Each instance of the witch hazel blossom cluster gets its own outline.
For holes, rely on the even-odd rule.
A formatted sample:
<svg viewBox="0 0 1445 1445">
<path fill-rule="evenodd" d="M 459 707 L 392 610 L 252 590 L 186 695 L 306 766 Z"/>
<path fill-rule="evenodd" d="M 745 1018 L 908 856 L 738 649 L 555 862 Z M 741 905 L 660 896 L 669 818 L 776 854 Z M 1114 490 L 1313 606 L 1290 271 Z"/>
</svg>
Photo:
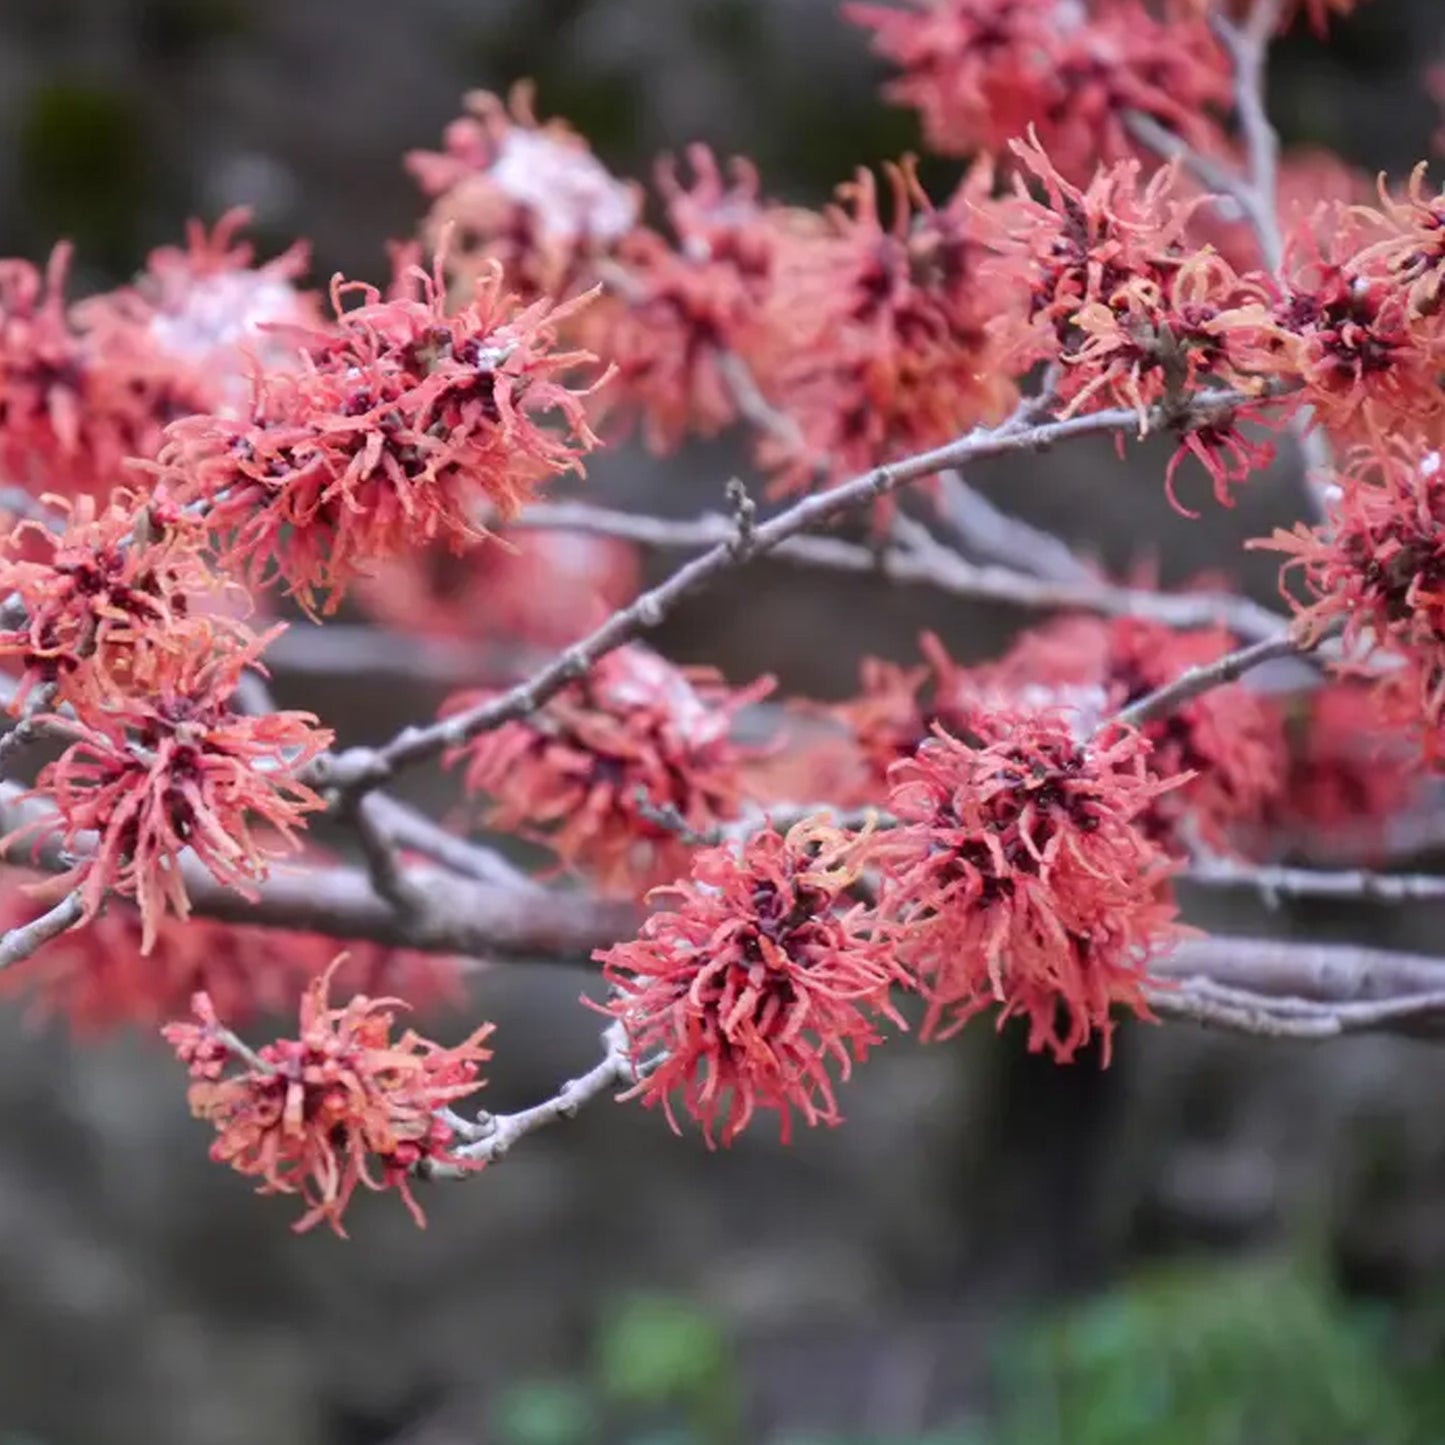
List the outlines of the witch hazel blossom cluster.
<svg viewBox="0 0 1445 1445">
<path fill-rule="evenodd" d="M 1124 1020 L 1181 1017 L 1291 1037 L 1397 1025 L 1415 1006 L 1408 992 L 1372 1013 L 1336 963 L 1278 998 L 1279 957 L 1252 982 L 1247 938 L 1217 980 L 1181 905 L 1180 881 L 1375 898 L 1442 896 L 1438 879 L 1376 875 L 1406 820 L 1429 835 L 1445 698 L 1445 495 L 1441 483 L 1445 202 L 1425 172 L 1376 183 L 1320 152 L 1277 155 L 1258 89 L 1273 36 L 1300 27 L 1323 39 L 1356 8 L 1347 0 L 870 0 L 838 7 L 936 153 L 964 162 L 956 185 L 931 194 L 915 157 L 844 177 L 830 205 L 792 205 L 747 161 L 688 145 L 642 180 L 618 176 L 523 83 L 506 99 L 473 93 L 437 148 L 405 157 L 420 194 L 417 234 L 390 242 L 391 275 L 308 287 L 304 246 L 259 258 L 236 212 L 153 254 L 132 284 L 69 300 L 69 248 L 0 266 L 0 680 L 14 726 L 1 739 L 0 991 L 89 1035 L 129 1023 L 162 1030 L 191 1076 L 191 1110 L 214 1129 L 213 1157 L 340 1233 L 358 1191 L 396 1192 L 419 1223 L 422 1180 L 478 1173 L 525 1135 L 610 1092 L 729 1146 L 771 1115 L 783 1133 L 842 1121 L 844 1081 L 894 1035 L 941 1044 L 982 1017 L 1057 1060 L 1109 1059 Z M 860 657 L 854 695 L 823 701 L 668 655 L 655 632 L 682 598 L 763 555 L 1044 612 L 991 659 L 939 628 L 892 657 Z M 1239 596 L 1228 557 L 1187 590 L 1162 591 L 1137 564 L 1121 578 L 983 504 L 958 468 L 1086 435 L 1168 439 L 1158 485 L 1186 516 L 1268 486 L 1294 517 L 1251 545 L 1280 562 L 1282 608 Z M 465 1112 L 494 1057 L 487 1023 L 447 1046 L 399 1023 L 404 1007 L 462 1003 L 475 968 L 557 956 L 597 966 L 605 1057 L 537 1105 L 508 1116 Z M 417 672 L 462 658 L 441 703 L 385 742 L 338 747 L 332 725 L 271 700 L 270 672 L 332 670 L 338 613 L 371 621 L 345 641 Z M 684 521 L 598 507 L 574 489 L 598 448 L 630 438 L 659 454 L 732 430 L 745 440 L 759 477 L 719 486 L 719 509 Z M 401 772 L 428 763 L 447 769 L 458 804 L 431 819 L 388 793 Z M 1307 506 L 1259 474 L 1304 441 L 1322 474 Z M 295 1015 L 296 1032 L 255 1049 L 234 1032 L 266 1015 Z M 348 841 L 341 858 L 308 836 L 323 817 Z"/>
</svg>

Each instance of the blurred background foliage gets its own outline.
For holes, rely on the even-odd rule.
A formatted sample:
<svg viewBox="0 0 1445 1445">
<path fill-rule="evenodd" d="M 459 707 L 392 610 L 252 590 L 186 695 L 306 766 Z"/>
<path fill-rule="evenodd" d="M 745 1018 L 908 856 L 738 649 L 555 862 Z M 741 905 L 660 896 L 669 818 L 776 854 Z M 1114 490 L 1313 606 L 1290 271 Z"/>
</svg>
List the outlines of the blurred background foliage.
<svg viewBox="0 0 1445 1445">
<path fill-rule="evenodd" d="M 761 1440 L 740 1430 L 743 1386 L 721 1322 L 683 1300 L 646 1296 L 624 1299 L 604 1314 L 595 1333 L 591 1369 L 574 1377 L 529 1380 L 509 1387 L 497 1400 L 492 1420 L 497 1445 L 719 1445 L 991 1445 L 1434 1445 L 1445 1436 L 1445 1380 L 1429 1361 L 1403 1361 L 1389 1310 L 1343 1299 L 1317 1266 L 1266 1259 L 1219 1268 L 1202 1262 L 1141 1274 L 1096 1297 L 1002 1328 L 994 1345 L 990 1407 L 942 1427 L 882 1433 L 778 1432 Z"/>
</svg>

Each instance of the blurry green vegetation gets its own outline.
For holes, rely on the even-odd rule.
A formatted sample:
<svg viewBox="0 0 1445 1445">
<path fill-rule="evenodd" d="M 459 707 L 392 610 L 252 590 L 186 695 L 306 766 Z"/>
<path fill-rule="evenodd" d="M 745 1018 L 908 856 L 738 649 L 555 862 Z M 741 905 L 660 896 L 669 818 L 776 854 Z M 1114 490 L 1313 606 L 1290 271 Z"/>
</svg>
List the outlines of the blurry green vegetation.
<svg viewBox="0 0 1445 1445">
<path fill-rule="evenodd" d="M 1396 1364 L 1387 1315 L 1350 1306 L 1308 1270 L 1271 1265 L 1174 1271 L 1149 1277 L 1034 1329 L 1000 1361 L 1001 1428 L 988 1445 L 1366 1445 L 1423 1445 L 1445 1439 L 1445 1394 L 1440 1381 Z"/>
<path fill-rule="evenodd" d="M 1003 1334 L 997 1353 L 993 1417 L 900 1436 L 785 1431 L 768 1437 L 765 1445 L 1436 1445 L 1445 1438 L 1445 1372 L 1399 1364 L 1387 1313 L 1352 1306 L 1307 1268 L 1267 1264 L 1173 1270 L 1143 1277 L 1110 1293 Z M 609 1313 L 598 1329 L 590 1371 L 580 1379 L 527 1382 L 500 1400 L 493 1425 L 498 1445 L 735 1445 L 742 1437 L 744 1382 L 718 1322 L 684 1301 L 650 1297 L 625 1301 Z"/>
<path fill-rule="evenodd" d="M 137 227 L 149 187 L 150 173 L 143 122 L 137 101 L 123 90 L 78 80 L 53 82 L 36 88 L 29 98 L 20 129 L 18 148 L 23 193 L 27 199 L 27 221 L 34 234 L 51 240 L 58 235 L 72 239 L 89 262 L 124 270 L 133 264 L 138 248 Z"/>
</svg>

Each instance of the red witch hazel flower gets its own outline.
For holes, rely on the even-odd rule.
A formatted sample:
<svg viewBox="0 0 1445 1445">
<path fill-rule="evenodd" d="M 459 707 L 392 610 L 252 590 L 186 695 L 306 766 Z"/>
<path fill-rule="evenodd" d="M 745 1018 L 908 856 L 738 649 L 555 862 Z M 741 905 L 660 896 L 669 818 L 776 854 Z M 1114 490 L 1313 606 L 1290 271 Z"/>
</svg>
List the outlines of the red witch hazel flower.
<svg viewBox="0 0 1445 1445">
<path fill-rule="evenodd" d="M 1337 679 L 1293 700 L 1287 720 L 1291 747 L 1286 778 L 1267 819 L 1268 829 L 1258 852 L 1306 860 L 1318 866 L 1385 865 L 1390 825 L 1418 808 L 1427 795 L 1428 776 L 1418 768 L 1418 747 L 1397 722 L 1389 719 L 1379 694 L 1362 679 Z"/>
<path fill-rule="evenodd" d="M 1249 545 L 1286 554 L 1285 570 L 1299 568 L 1311 601 L 1303 606 L 1286 590 L 1284 594 L 1297 611 L 1296 627 L 1308 643 L 1340 627 L 1346 643 L 1394 655 L 1404 664 L 1381 675 L 1375 685 L 1389 717 L 1421 730 L 1428 755 L 1438 757 L 1442 749 L 1441 728 L 1445 715 L 1445 475 L 1439 453 L 1400 442 L 1383 451 L 1361 449 L 1348 469 L 1341 470 L 1327 525 L 1282 529 Z"/>
<path fill-rule="evenodd" d="M 487 824 L 503 831 L 523 830 L 550 846 L 564 863 L 586 870 L 608 892 L 639 894 L 686 872 L 693 845 L 684 834 L 703 833 L 738 815 L 746 751 L 730 738 L 735 715 L 773 690 L 772 678 L 733 692 L 711 670 L 679 670 L 645 647 L 633 644 L 604 656 L 587 678 L 564 689 L 535 716 L 483 733 L 449 755 L 448 762 L 463 761 L 467 792 L 488 794 L 495 800 Z M 460 712 L 483 700 L 480 694 L 462 694 L 448 702 L 445 714 Z"/>
<path fill-rule="evenodd" d="M 395 1189 L 420 1227 L 426 1221 L 410 1190 L 411 1175 L 424 1166 L 479 1167 L 453 1153 L 455 1135 L 443 1112 L 479 1088 L 478 1071 L 492 1056 L 484 1044 L 493 1027 L 486 1023 L 461 1044 L 445 1048 L 410 1031 L 393 1040 L 392 1031 L 399 1000 L 358 996 L 339 1009 L 330 1004 L 329 991 L 343 954 L 306 991 L 301 1002 L 299 1038 L 279 1040 L 252 1053 L 223 1026 L 210 999 L 202 992 L 194 998 L 195 1023 L 172 1023 L 162 1031 L 193 1077 L 188 1096 L 193 1115 L 214 1124 L 219 1136 L 211 1148 L 211 1159 L 261 1180 L 259 1193 L 300 1194 L 308 1209 L 293 1227 L 300 1233 L 324 1222 L 344 1238 L 343 1216 L 359 1184 L 375 1191 Z"/>
<path fill-rule="evenodd" d="M 34 686 L 59 682 L 58 698 L 86 712 L 126 693 L 144 693 L 196 656 L 243 647 L 252 641 L 249 629 L 226 610 L 226 603 L 246 600 L 239 586 L 226 587 L 203 559 L 204 529 L 159 493 L 146 500 L 118 491 L 102 510 L 86 495 L 64 506 L 68 513 L 64 530 L 56 532 L 36 521 L 22 521 L 0 545 L 0 595 L 15 595 L 23 605 L 23 620 L 13 628 L 0 628 L 0 657 L 17 659 L 24 669 L 11 711 L 19 712 Z"/>
<path fill-rule="evenodd" d="M 1160 18 L 1137 0 L 906 0 L 900 5 L 849 4 L 844 13 L 873 33 L 875 50 L 902 70 L 886 94 L 919 110 L 930 149 L 953 155 L 1003 151 L 1010 140 L 1035 126 L 1069 176 L 1084 177 L 1098 164 L 1136 155 L 1140 148 L 1129 131 L 1129 116 L 1142 113 L 1188 141 L 1196 149 L 1218 153 L 1225 143 L 1217 117 L 1233 102 L 1229 63 L 1201 14 Z"/>
<path fill-rule="evenodd" d="M 871 785 L 864 801 L 880 804 L 886 799 L 890 772 L 895 763 L 912 755 L 939 725 L 956 736 L 970 736 L 976 715 L 1001 701 L 992 692 L 988 669 L 968 668 L 953 660 L 936 634 L 924 633 L 919 642 L 924 661 L 921 666 L 905 667 L 879 658 L 864 658 L 861 669 L 861 694 L 832 709 L 833 715 L 846 727 L 865 763 Z"/>
<path fill-rule="evenodd" d="M 205 406 L 207 390 L 195 368 L 164 355 L 131 328 L 82 329 L 64 303 L 63 288 L 71 248 L 57 246 L 43 275 L 25 260 L 0 260 L 0 472 L 35 495 L 52 492 L 68 495 L 106 491 L 124 480 L 123 467 L 128 458 L 153 456 L 166 422 Z"/>
<path fill-rule="evenodd" d="M 422 645 L 433 639 L 493 641 L 504 651 L 520 643 L 559 649 L 574 642 L 613 611 L 627 605 L 641 589 L 641 567 L 636 549 L 626 541 L 588 533 L 541 530 L 510 535 L 505 546 L 482 545 L 459 554 L 445 547 L 422 549 L 379 566 L 370 576 L 358 579 L 354 598 L 368 614 L 388 628 L 414 635 Z"/>
<path fill-rule="evenodd" d="M 900 822 L 879 841 L 877 865 L 885 878 L 878 908 L 896 927 L 902 958 L 915 972 L 929 1005 L 922 1036 L 946 1038 L 992 1004 L 1000 1006 L 999 1025 L 1015 1015 L 1029 1019 L 1029 1048 L 1049 1051 L 1066 1063 L 1097 1033 L 1108 1063 L 1116 1004 L 1148 1019 L 1148 961 L 1180 936 L 1168 882 L 1176 866 L 1149 837 L 1141 819 L 1160 795 L 1184 779 L 1160 780 L 1148 771 L 1149 744 L 1136 731 L 1116 728 L 1088 743 L 1079 741 L 1062 715 L 999 712 L 990 719 L 988 735 L 967 743 L 940 731 L 893 771 L 890 809 Z"/>
<path fill-rule="evenodd" d="M 1212 690 L 1143 725 L 1142 733 L 1151 745 L 1149 773 L 1168 780 L 1188 775 L 1189 782 L 1164 792 L 1140 816 L 1142 826 L 1168 847 L 1187 847 L 1194 836 L 1215 850 L 1235 851 L 1242 831 L 1260 823 L 1279 797 L 1285 768 L 1284 722 L 1276 706 L 1238 684 Z M 1067 617 L 1026 633 L 994 670 L 1000 682 L 1021 698 L 1042 685 L 1098 688 L 1108 712 L 1128 706 L 1178 678 L 1190 668 L 1214 663 L 1239 645 L 1223 627 L 1179 631 L 1146 619 Z"/>
<path fill-rule="evenodd" d="M 500 261 L 509 284 L 527 299 L 567 296 L 594 284 L 593 266 L 636 224 L 642 204 L 638 188 L 611 177 L 581 137 L 558 119 L 539 124 L 534 113 L 532 87 L 521 83 L 512 91 L 509 105 L 493 95 L 477 91 L 466 97 L 467 114 L 447 127 L 443 152 L 414 151 L 407 156 L 407 168 L 434 204 L 425 224 L 428 237 L 435 246 L 450 229 L 456 237 L 447 257 L 448 271 L 468 284 Z"/>
<path fill-rule="evenodd" d="M 1440 334 L 1435 317 L 1417 309 L 1430 294 L 1431 272 L 1427 256 L 1419 269 L 1399 249 L 1398 228 L 1392 236 L 1385 217 L 1362 207 L 1323 207 L 1296 225 L 1286 244 L 1284 296 L 1275 305 L 1266 337 L 1273 344 L 1275 371 L 1302 382 L 1301 398 L 1337 440 L 1376 443 L 1405 428 L 1418 432 L 1422 424 L 1441 416 L 1439 373 Z"/>
<path fill-rule="evenodd" d="M 779 210 L 760 201 L 758 176 L 746 162 L 735 161 L 729 179 L 708 149 L 699 145 L 688 151 L 694 180 L 687 186 L 671 162 L 659 166 L 659 188 L 675 243 L 652 229 L 635 229 L 619 246 L 616 295 L 589 315 L 585 335 L 591 348 L 617 365 L 618 379 L 603 400 L 641 412 L 645 441 L 654 452 L 670 452 L 690 433 L 712 436 L 738 419 L 736 389 L 725 372 L 726 357 L 745 358 L 756 365 L 769 346 L 766 306 L 772 292 L 780 243 Z"/>
<path fill-rule="evenodd" d="M 748 1126 L 758 1109 L 776 1109 L 786 1143 L 795 1109 L 809 1126 L 840 1123 L 832 1072 L 843 1079 L 879 1040 L 881 1019 L 905 1027 L 890 1001 L 891 988 L 906 981 L 870 908 L 847 899 L 860 868 L 860 839 L 813 818 L 780 835 L 769 826 L 735 851 L 724 846 L 700 852 L 688 880 L 658 891 L 676 898 L 673 909 L 651 914 L 638 939 L 596 954 L 614 991 L 604 1009 L 623 1024 L 634 1063 L 641 1071 L 661 1056 L 631 1092 L 651 1108 L 660 1105 L 677 1131 L 674 1096 L 681 1092 L 683 1109 L 701 1125 L 708 1144 L 729 1144 Z"/>
<path fill-rule="evenodd" d="M 839 190 L 840 204 L 827 211 L 827 231 L 796 235 L 786 250 L 771 319 L 772 332 L 783 348 L 783 358 L 761 368 L 770 400 L 793 421 L 798 436 L 789 439 L 774 429 L 759 439 L 760 463 L 777 471 L 779 490 L 810 487 L 822 471 L 835 482 L 895 458 L 943 444 L 976 424 L 999 421 L 1016 399 L 1016 388 L 992 338 L 992 326 L 1017 297 L 993 292 L 979 282 L 986 251 L 976 232 L 976 217 L 990 206 L 992 175 L 987 165 L 973 168 L 947 206 L 937 209 L 923 192 L 911 161 L 887 171 L 893 200 L 890 225 L 882 223 L 875 179 L 867 171 Z"/>
<path fill-rule="evenodd" d="M 483 536 L 488 514 L 510 520 L 548 477 L 581 469 L 581 457 L 597 443 L 582 410 L 589 388 L 574 389 L 565 378 L 594 360 L 586 353 L 556 350 L 556 329 L 586 298 L 556 309 L 544 301 L 519 311 L 494 268 L 467 305 L 449 314 L 441 273 L 411 268 L 401 292 L 385 300 L 373 286 L 333 282 L 332 299 L 338 318 L 334 332 L 298 333 L 304 367 L 260 378 L 249 423 L 212 415 L 187 418 L 169 428 L 156 470 L 182 501 L 203 501 L 223 558 L 262 581 L 278 576 L 308 609 L 326 592 L 328 611 L 338 605 L 343 586 L 371 563 L 434 541 L 457 547 Z M 355 294 L 362 303 L 348 312 L 345 302 Z"/>
<path fill-rule="evenodd" d="M 62 881 L 81 888 L 85 918 L 94 917 L 111 891 L 136 902 L 142 921 L 142 953 L 152 950 L 164 914 L 187 918 L 191 909 L 180 862 L 188 853 L 220 882 L 244 894 L 266 874 L 269 860 L 298 847 L 296 833 L 306 814 L 322 807 L 322 800 L 299 780 L 304 767 L 330 744 L 331 736 L 309 713 L 281 712 L 252 717 L 232 712 L 229 704 L 244 657 L 211 659 L 182 679 L 166 681 L 152 697 L 128 699 L 123 710 L 99 715 L 91 726 L 54 720 L 56 728 L 75 739 L 59 758 L 41 770 L 33 795 L 53 803 L 54 811 L 18 829 L 4 843 L 55 838 L 80 859 Z"/>
<path fill-rule="evenodd" d="M 274 259 L 256 265 L 254 247 L 238 238 L 250 218 L 244 207 L 226 212 L 210 232 L 199 222 L 189 223 L 185 247 L 165 246 L 150 253 L 146 268 L 133 285 L 80 302 L 74 309 L 74 319 L 104 356 L 106 346 L 149 350 L 191 372 L 206 391 L 211 406 L 242 412 L 248 397 L 251 362 L 270 370 L 295 367 L 299 360 L 285 336 L 286 328 L 318 324 L 317 300 L 294 284 L 308 266 L 308 248 L 299 242 Z"/>
</svg>

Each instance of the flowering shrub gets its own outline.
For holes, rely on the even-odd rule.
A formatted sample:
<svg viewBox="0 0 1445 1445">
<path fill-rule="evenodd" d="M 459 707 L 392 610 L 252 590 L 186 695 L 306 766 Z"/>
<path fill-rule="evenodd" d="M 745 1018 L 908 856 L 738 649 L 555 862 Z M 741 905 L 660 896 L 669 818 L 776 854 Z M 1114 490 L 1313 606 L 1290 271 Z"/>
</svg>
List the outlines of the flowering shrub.
<svg viewBox="0 0 1445 1445">
<path fill-rule="evenodd" d="M 843 180 L 833 203 L 813 211 L 774 197 L 752 163 L 695 147 L 659 161 L 648 184 L 614 176 L 565 120 L 541 117 L 531 90 L 470 97 L 438 147 L 406 158 L 427 209 L 386 280 L 305 288 L 305 245 L 260 261 L 236 212 L 153 254 L 131 286 L 72 302 L 64 295 L 71 250 L 0 262 L 0 688 L 12 725 L 0 740 L 0 990 L 83 1031 L 159 1025 L 191 1075 L 191 1108 L 216 1129 L 213 1155 L 339 1232 L 358 1187 L 396 1190 L 420 1223 L 415 1181 L 477 1173 L 529 1133 L 610 1092 L 726 1147 L 757 1123 L 837 1125 L 852 1067 L 906 1030 L 940 1045 L 982 1014 L 1055 1059 L 1108 1061 L 1119 1028 L 1168 1017 L 1280 1037 L 1420 1026 L 1444 996 L 1418 958 L 1201 933 L 1184 920 L 1200 888 L 1388 900 L 1445 898 L 1445 879 L 1371 871 L 1440 836 L 1445 672 L 1444 200 L 1423 169 L 1377 186 L 1327 154 L 1278 155 L 1260 89 L 1271 39 L 1299 25 L 1324 35 L 1354 0 L 868 0 L 839 10 L 889 70 L 886 95 L 918 112 L 929 148 L 967 162 L 951 191 L 930 195 L 914 157 Z M 866 657 L 855 696 L 821 702 L 670 659 L 647 639 L 684 597 L 762 556 L 1039 612 L 996 657 L 969 657 L 967 637 L 924 633 L 921 659 Z M 1271 461 L 1307 463 L 1287 521 L 1250 545 L 1279 566 L 1283 606 L 1237 592 L 1227 566 L 1183 591 L 1118 578 L 972 492 L 963 468 L 1088 436 L 1168 441 L 1157 484 L 1184 516 L 1273 486 Z M 548 1099 L 511 1115 L 461 1113 L 492 1058 L 489 1024 L 449 1048 L 395 1025 L 402 1002 L 460 1004 L 474 967 L 543 958 L 596 966 L 604 1057 Z M 574 486 L 597 447 L 631 436 L 659 454 L 728 430 L 743 432 L 762 479 L 719 487 L 719 508 L 682 520 L 606 508 Z M 350 670 L 347 648 L 440 689 L 440 706 L 377 745 L 340 747 L 318 718 L 272 700 L 269 669 Z M 436 762 L 453 769 L 462 802 L 437 820 L 391 796 L 399 774 Z M 253 1050 L 232 1029 L 300 1007 L 295 1034 Z M 344 843 L 328 853 L 307 832 L 324 818 Z M 518 864 L 497 836 L 547 855 Z"/>
</svg>

